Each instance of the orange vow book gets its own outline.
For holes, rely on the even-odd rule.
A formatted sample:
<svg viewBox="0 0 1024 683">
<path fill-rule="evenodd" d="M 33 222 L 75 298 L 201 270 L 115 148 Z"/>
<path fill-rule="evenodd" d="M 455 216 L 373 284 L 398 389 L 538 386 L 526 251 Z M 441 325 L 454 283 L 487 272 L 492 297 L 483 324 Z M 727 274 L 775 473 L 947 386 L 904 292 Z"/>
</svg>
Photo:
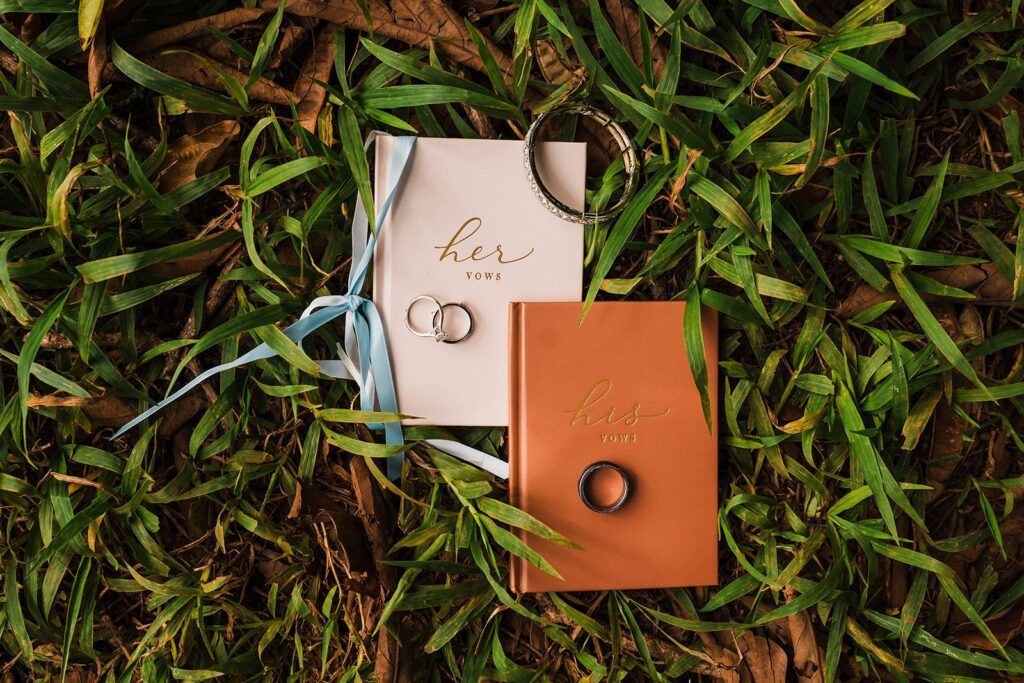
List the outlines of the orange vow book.
<svg viewBox="0 0 1024 683">
<path fill-rule="evenodd" d="M 511 590 L 520 592 L 603 590 L 708 585 L 717 584 L 717 314 L 703 310 L 702 327 L 715 429 L 709 432 L 687 358 L 681 302 L 597 302 L 580 325 L 581 303 L 513 303 L 510 307 L 510 501 L 585 549 L 564 548 L 520 530 L 519 537 L 561 573 L 562 580 L 513 555 L 510 569 Z"/>
</svg>

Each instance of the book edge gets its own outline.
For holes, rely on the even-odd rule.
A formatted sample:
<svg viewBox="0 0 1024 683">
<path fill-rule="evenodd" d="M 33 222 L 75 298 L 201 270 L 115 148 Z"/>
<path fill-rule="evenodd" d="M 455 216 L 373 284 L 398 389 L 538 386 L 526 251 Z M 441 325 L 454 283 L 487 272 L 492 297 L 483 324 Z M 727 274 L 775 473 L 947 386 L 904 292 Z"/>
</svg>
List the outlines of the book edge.
<svg viewBox="0 0 1024 683">
<path fill-rule="evenodd" d="M 519 302 L 509 302 L 509 360 L 508 364 L 509 380 L 508 456 L 509 462 L 509 503 L 521 510 L 522 493 L 521 488 L 523 479 L 520 475 L 522 461 L 520 431 L 521 424 L 520 397 L 522 354 L 522 343 L 520 319 L 523 313 L 523 305 Z M 509 564 L 509 580 L 510 590 L 519 593 L 525 592 L 525 574 L 521 559 L 511 554 Z M 512 531 L 525 543 L 525 532 L 515 527 Z"/>
<path fill-rule="evenodd" d="M 372 286 L 371 297 L 375 305 L 379 307 L 381 302 L 389 295 L 386 285 L 388 279 L 385 275 L 385 271 L 390 272 L 390 265 L 386 255 L 390 242 L 387 238 L 382 239 L 382 225 L 376 225 L 376 216 L 379 212 L 382 201 L 382 188 L 386 187 L 386 182 L 389 176 L 390 155 L 383 154 L 383 147 L 394 142 L 391 135 L 379 135 L 374 148 L 375 159 L 374 164 L 374 200 L 373 204 L 375 216 L 371 217 L 371 229 L 375 229 L 378 238 L 374 243 L 374 252 L 372 256 Z M 387 216 L 384 222 L 388 221 Z"/>
</svg>

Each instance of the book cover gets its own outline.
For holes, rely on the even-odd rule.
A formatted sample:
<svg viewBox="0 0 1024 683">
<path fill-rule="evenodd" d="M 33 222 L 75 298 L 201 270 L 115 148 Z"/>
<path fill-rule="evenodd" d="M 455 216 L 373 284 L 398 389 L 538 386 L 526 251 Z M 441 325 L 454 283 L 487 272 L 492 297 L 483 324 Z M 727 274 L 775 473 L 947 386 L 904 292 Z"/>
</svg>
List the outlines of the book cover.
<svg viewBox="0 0 1024 683">
<path fill-rule="evenodd" d="M 700 397 L 687 360 L 683 323 L 684 302 L 597 302 L 580 325 L 581 303 L 513 303 L 510 307 L 510 502 L 585 548 L 581 550 L 562 547 L 521 531 L 518 536 L 562 574 L 562 580 L 513 555 L 510 569 L 511 589 L 520 592 L 625 589 L 707 585 L 717 584 L 717 413 L 710 433 L 703 416 Z M 579 495 L 579 479 L 587 466 L 598 461 L 612 462 L 626 472 L 631 490 L 622 507 L 612 513 L 589 510 Z M 704 309 L 702 324 L 712 406 L 717 406 L 717 315 Z M 619 479 L 605 485 L 622 486 Z"/>
<path fill-rule="evenodd" d="M 531 189 L 523 165 L 521 141 L 420 138 L 416 143 L 404 182 L 383 225 L 375 250 L 374 297 L 387 335 L 400 412 L 416 417 L 405 424 L 505 426 L 508 419 L 508 303 L 512 301 L 580 301 L 582 293 L 583 226 L 564 221 L 545 209 Z M 442 303 L 463 304 L 473 316 L 473 333 L 462 343 L 445 343 L 414 335 L 405 327 L 406 307 L 418 296 L 430 296 Z M 542 180 L 553 193 L 578 210 L 584 203 L 585 143 L 546 142 L 538 152 Z M 375 180 L 377 198 L 388 177 L 393 138 L 382 136 L 377 141 Z M 451 340 L 467 332 L 467 317 L 461 308 L 445 308 L 444 326 Z M 427 300 L 419 301 L 409 314 L 418 329 L 430 329 L 437 311 Z"/>
</svg>

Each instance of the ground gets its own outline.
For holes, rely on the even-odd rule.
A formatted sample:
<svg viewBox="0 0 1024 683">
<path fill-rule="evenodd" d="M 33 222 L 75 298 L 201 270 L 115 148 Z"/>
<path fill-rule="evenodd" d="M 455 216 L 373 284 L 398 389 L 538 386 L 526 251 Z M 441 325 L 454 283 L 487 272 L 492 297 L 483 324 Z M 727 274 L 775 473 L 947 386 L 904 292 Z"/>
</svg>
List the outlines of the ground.
<svg viewBox="0 0 1024 683">
<path fill-rule="evenodd" d="M 0 671 L 6 680 L 294 680 L 461 681 L 722 679 L 727 681 L 1020 680 L 1024 533 L 1024 359 L 1021 94 L 1024 61 L 1020 1 L 613 0 L 609 1 L 357 0 L 184 3 L 164 0 L 0 0 L 0 226 L 0 381 L 3 387 L 0 447 Z M 363 137 L 371 129 L 439 136 L 519 139 L 535 115 L 564 102 L 587 102 L 612 113 L 634 139 L 643 161 L 642 190 L 618 219 L 587 228 L 585 290 L 588 299 L 698 300 L 721 314 L 720 402 L 709 410 L 720 423 L 720 585 L 711 588 L 519 596 L 506 593 L 509 541 L 484 521 L 508 489 L 423 447 L 412 429 L 403 477 L 392 485 L 382 474 L 384 447 L 357 412 L 356 386 L 312 375 L 307 357 L 279 333 L 315 295 L 343 292 L 349 267 L 349 231 L 357 190 L 370 191 Z M 287 357 L 253 363 L 205 384 L 146 425 L 112 440 L 115 428 L 201 371 L 263 342 Z M 598 209 L 613 203 L 624 179 L 603 131 L 584 124 L 560 132 L 590 142 L 588 203 Z M 443 434 L 504 457 L 501 429 L 454 429 Z M 306 350 L 326 354 L 336 326 Z"/>
</svg>

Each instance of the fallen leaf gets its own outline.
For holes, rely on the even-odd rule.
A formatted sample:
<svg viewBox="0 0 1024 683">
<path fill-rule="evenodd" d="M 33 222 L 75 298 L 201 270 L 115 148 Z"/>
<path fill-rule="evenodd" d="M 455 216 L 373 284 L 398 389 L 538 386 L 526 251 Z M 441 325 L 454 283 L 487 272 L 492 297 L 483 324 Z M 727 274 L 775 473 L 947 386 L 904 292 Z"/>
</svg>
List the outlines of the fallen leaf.
<svg viewBox="0 0 1024 683">
<path fill-rule="evenodd" d="M 239 245 L 230 243 L 196 254 L 154 265 L 144 269 L 147 273 L 166 276 L 179 276 L 202 272 L 216 263 L 234 248 Z"/>
<path fill-rule="evenodd" d="M 296 479 L 295 483 L 296 491 L 291 506 L 287 515 L 287 519 L 294 519 L 298 517 L 300 513 L 302 505 L 302 487 L 300 482 Z"/>
<path fill-rule="evenodd" d="M 169 406 L 163 411 L 161 421 L 157 431 L 158 437 L 165 438 L 174 435 L 202 410 L 208 405 L 208 400 L 202 392 L 193 392 L 183 397 Z M 188 452 L 187 448 L 183 451 Z"/>
<path fill-rule="evenodd" d="M 779 644 L 774 641 L 747 630 L 738 640 L 737 644 L 745 667 L 753 683 L 786 683 L 786 677 L 788 658 L 785 652 Z"/>
<path fill-rule="evenodd" d="M 1019 605 L 1014 605 L 985 620 L 985 622 L 1001 645 L 1005 647 L 1024 627 L 1024 609 Z M 968 622 L 955 629 L 955 637 L 962 647 L 968 649 L 995 650 L 993 643 L 984 635 L 979 632 L 976 626 Z"/>
<path fill-rule="evenodd" d="M 64 407 L 80 407 L 89 420 L 93 428 L 120 426 L 134 417 L 137 411 L 130 405 L 124 401 L 112 395 L 86 398 L 49 396 L 37 397 L 30 397 L 29 406 Z"/>
<path fill-rule="evenodd" d="M 349 463 L 352 486 L 360 513 L 359 517 L 362 521 L 377 568 L 379 578 L 383 589 L 387 592 L 393 591 L 397 583 L 397 573 L 394 566 L 386 564 L 392 543 L 393 520 L 391 513 L 362 456 L 351 456 Z"/>
<path fill-rule="evenodd" d="M 210 35 L 210 28 L 226 31 L 242 24 L 258 20 L 270 10 L 263 8 L 239 8 L 150 32 L 131 39 L 125 40 L 122 44 L 129 53 L 139 53 L 152 51 L 168 45 L 197 38 L 203 38 Z"/>
<path fill-rule="evenodd" d="M 106 36 L 106 21 L 101 18 L 90 46 L 87 67 L 87 74 L 90 97 L 95 98 L 103 86 L 103 73 L 109 62 L 109 54 Z"/>
<path fill-rule="evenodd" d="M 605 0 L 603 6 L 617 36 L 631 58 L 638 66 L 643 67 L 642 41 L 641 42 L 639 18 L 635 10 L 625 4 L 620 0 Z M 665 60 L 665 52 L 664 47 L 656 42 L 652 35 L 652 67 L 656 77 L 660 75 L 663 69 Z"/>
<path fill-rule="evenodd" d="M 334 45 L 332 37 L 337 27 L 328 23 L 318 33 L 313 46 L 313 52 L 303 66 L 293 88 L 298 103 L 296 107 L 300 124 L 311 133 L 315 133 L 318 119 L 326 98 L 326 89 L 319 83 L 326 83 L 330 77 L 334 58 Z"/>
<path fill-rule="evenodd" d="M 568 83 L 573 83 L 572 90 L 585 79 L 585 72 L 582 67 L 577 64 L 566 61 L 553 42 L 545 39 L 541 39 L 536 42 L 535 49 L 535 58 L 542 75 L 547 82 L 556 85 L 562 85 Z"/>
<path fill-rule="evenodd" d="M 345 0 L 326 2 L 315 0 L 296 0 L 288 3 L 286 11 L 292 14 L 320 19 L 349 28 L 398 39 L 411 45 L 426 49 L 435 48 L 438 52 L 459 63 L 478 71 L 483 71 L 483 63 L 461 16 L 443 0 L 410 0 L 398 4 L 380 0 Z M 485 38 L 485 42 L 493 54 L 500 70 L 507 75 L 512 72 L 512 61 L 508 55 Z M 268 11 L 278 8 L 278 0 L 272 0 L 262 6 Z M 364 14 L 364 6 L 368 11 L 373 23 L 368 23 Z"/>
<path fill-rule="evenodd" d="M 1009 306 L 1012 301 L 1012 287 L 993 262 L 979 265 L 960 265 L 929 271 L 923 274 L 942 284 L 971 292 L 976 298 L 970 301 L 976 305 L 999 306 Z M 896 301 L 898 305 L 902 301 L 891 289 L 885 293 L 880 293 L 868 284 L 861 284 L 840 305 L 836 311 L 838 317 L 849 318 L 874 305 L 888 301 Z M 928 302 L 942 299 L 920 291 L 922 299 Z"/>
<path fill-rule="evenodd" d="M 824 668 L 813 625 L 810 615 L 806 609 L 789 616 L 787 620 L 793 652 L 793 669 L 800 683 L 824 683 Z M 788 604 L 797 596 L 792 588 L 787 586 L 783 591 Z"/>
<path fill-rule="evenodd" d="M 441 53 L 459 63 L 479 71 L 483 71 L 483 63 L 461 16 L 442 0 L 416 0 L 400 3 L 389 3 L 382 0 L 342 0 L 335 2 L 319 2 L 315 0 L 294 0 L 287 4 L 286 10 L 289 14 L 323 20 L 339 26 L 401 40 L 411 45 L 427 49 L 434 47 Z M 211 25 L 223 31 L 257 19 L 278 7 L 278 0 L 272 0 L 257 8 L 237 9 L 205 17 L 148 33 L 124 43 L 125 49 L 134 54 L 152 51 L 168 45 L 206 36 Z M 512 62 L 506 53 L 487 41 L 499 67 L 504 74 L 511 74 Z M 372 28 L 364 14 L 364 6 L 372 17 Z"/>
<path fill-rule="evenodd" d="M 219 163 L 230 144 L 239 134 L 241 129 L 237 121 L 232 119 L 215 123 L 196 135 L 184 135 L 170 144 L 163 168 L 159 174 L 159 189 L 163 192 L 170 192 L 213 170 Z"/>
<path fill-rule="evenodd" d="M 112 493 L 109 487 L 86 478 L 51 471 L 46 475 L 50 478 L 69 484 L 69 492 L 74 493 L 77 488 L 83 486 Z"/>
<path fill-rule="evenodd" d="M 281 28 L 281 37 L 270 61 L 267 66 L 272 69 L 277 69 L 289 58 L 296 49 L 304 43 L 310 34 L 310 30 L 304 26 L 292 25 Z"/>
<path fill-rule="evenodd" d="M 226 92 L 226 88 L 220 74 L 218 68 L 227 76 L 242 84 L 246 83 L 248 75 L 226 64 L 217 62 L 208 57 L 201 57 L 189 52 L 176 51 L 152 55 L 146 55 L 138 57 L 145 63 L 169 75 L 209 89 Z M 289 105 L 295 98 L 291 92 L 262 76 L 249 86 L 247 92 L 249 99 L 279 105 Z"/>
<path fill-rule="evenodd" d="M 968 427 L 968 422 L 945 398 L 941 398 L 934 412 L 932 442 L 926 472 L 926 483 L 933 487 L 926 497 L 929 502 L 938 498 L 944 489 L 946 483 L 958 465 L 965 445 L 964 435 Z M 967 306 L 958 316 L 953 305 L 940 303 L 931 306 L 936 318 L 953 341 L 959 343 L 972 337 L 979 344 L 984 332 L 977 310 L 972 306 Z"/>
</svg>

